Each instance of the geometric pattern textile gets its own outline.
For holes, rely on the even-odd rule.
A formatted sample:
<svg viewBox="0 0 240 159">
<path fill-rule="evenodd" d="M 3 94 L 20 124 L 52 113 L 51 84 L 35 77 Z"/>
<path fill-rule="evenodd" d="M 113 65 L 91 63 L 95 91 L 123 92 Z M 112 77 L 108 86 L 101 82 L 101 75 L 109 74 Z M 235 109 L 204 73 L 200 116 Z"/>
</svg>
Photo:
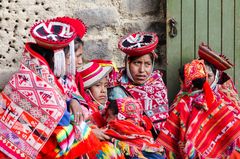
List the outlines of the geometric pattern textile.
<svg viewBox="0 0 240 159">
<path fill-rule="evenodd" d="M 161 71 L 157 70 L 152 73 L 147 81 L 142 85 L 135 85 L 127 78 L 125 74 L 123 74 L 124 71 L 121 72 L 119 81 L 122 86 L 136 99 L 140 101 L 143 107 L 143 110 L 150 119 L 154 124 L 154 127 L 158 130 L 160 130 L 163 126 L 168 116 L 168 106 L 167 89 L 162 79 Z"/>
<path fill-rule="evenodd" d="M 14 74 L 0 95 L 0 150 L 10 157 L 13 158 L 35 158 L 48 139 L 59 122 L 66 108 L 66 103 L 61 91 L 63 91 L 56 86 L 59 85 L 50 72 L 48 66 L 44 62 L 40 60 L 36 62 L 32 60 L 25 60 L 25 64 L 21 64 L 18 72 Z"/>
</svg>

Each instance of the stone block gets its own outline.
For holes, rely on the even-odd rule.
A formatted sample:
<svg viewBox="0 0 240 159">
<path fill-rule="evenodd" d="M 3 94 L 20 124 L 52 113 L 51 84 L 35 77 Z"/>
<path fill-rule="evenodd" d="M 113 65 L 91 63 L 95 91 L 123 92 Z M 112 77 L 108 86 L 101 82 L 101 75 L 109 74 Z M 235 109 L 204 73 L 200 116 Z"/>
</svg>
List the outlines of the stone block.
<svg viewBox="0 0 240 159">
<path fill-rule="evenodd" d="M 84 59 L 88 60 L 97 59 L 105 59 L 107 60 L 112 59 L 112 54 L 111 50 L 108 49 L 108 39 L 103 39 L 99 40 L 93 40 L 85 41 L 84 44 L 84 53 L 83 55 Z"/>
<path fill-rule="evenodd" d="M 100 29 L 101 29 L 107 26 L 111 26 L 115 25 L 118 21 L 119 17 L 120 18 L 118 13 L 116 9 L 115 8 L 105 7 L 104 8 L 100 8 L 84 9 L 77 12 L 76 13 L 76 17 L 82 19 L 87 26 L 88 27 L 97 27 Z"/>
<path fill-rule="evenodd" d="M 145 31 L 152 32 L 156 32 L 158 36 L 159 40 L 159 44 L 161 45 L 166 44 L 166 30 L 165 32 L 166 28 L 166 23 L 156 22 L 151 22 L 145 29 Z"/>
<path fill-rule="evenodd" d="M 133 0 L 135 1 L 131 0 L 122 0 L 121 7 L 124 10 L 122 11 L 133 15 L 139 15 L 149 13 L 156 13 L 154 12 L 159 11 L 160 7 L 161 0 Z"/>
</svg>

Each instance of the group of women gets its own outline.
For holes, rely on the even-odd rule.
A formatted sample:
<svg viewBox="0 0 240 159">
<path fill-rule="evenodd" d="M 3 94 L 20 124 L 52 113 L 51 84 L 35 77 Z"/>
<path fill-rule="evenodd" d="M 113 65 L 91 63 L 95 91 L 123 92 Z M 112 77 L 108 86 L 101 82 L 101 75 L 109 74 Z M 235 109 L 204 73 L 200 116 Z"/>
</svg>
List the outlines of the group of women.
<svg viewBox="0 0 240 159">
<path fill-rule="evenodd" d="M 173 104 L 169 106 L 167 95 L 167 89 L 162 79 L 162 73 L 154 68 L 154 63 L 157 55 L 154 51 L 158 43 L 158 38 L 155 33 L 139 32 L 126 35 L 119 40 L 118 47 L 125 55 L 125 67 L 118 70 L 112 61 L 96 59 L 83 64 L 82 56 L 84 43 L 82 39 L 87 29 L 81 20 L 67 17 L 60 17 L 40 22 L 31 27 L 31 35 L 37 42 L 25 43 L 25 49 L 19 71 L 13 75 L 0 95 L 0 124 L 1 128 L 0 135 L 0 158 L 103 158 L 107 159 L 116 158 L 142 159 L 181 158 L 239 158 L 238 140 L 240 133 L 239 99 L 238 94 L 231 79 L 223 71 L 231 67 L 229 62 L 204 45 L 200 45 L 199 54 L 201 59 L 193 60 L 179 69 L 181 88 L 175 99 Z"/>
</svg>

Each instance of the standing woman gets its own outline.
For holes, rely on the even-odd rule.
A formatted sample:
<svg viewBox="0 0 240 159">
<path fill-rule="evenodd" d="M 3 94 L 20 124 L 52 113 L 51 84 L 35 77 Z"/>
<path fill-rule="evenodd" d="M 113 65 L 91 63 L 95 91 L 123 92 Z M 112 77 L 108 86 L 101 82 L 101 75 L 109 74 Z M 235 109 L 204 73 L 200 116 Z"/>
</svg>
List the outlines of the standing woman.
<svg viewBox="0 0 240 159">
<path fill-rule="evenodd" d="M 153 124 L 155 132 L 160 130 L 164 124 L 168 116 L 168 106 L 167 89 L 162 79 L 162 73 L 158 70 L 154 71 L 154 63 L 157 56 L 154 50 L 158 43 L 158 36 L 154 33 L 139 32 L 127 35 L 120 39 L 118 45 L 120 49 L 126 54 L 125 61 L 125 69 L 120 71 L 119 84 L 126 88 L 133 97 L 141 101 L 144 111 L 144 115 L 145 113 Z"/>
</svg>

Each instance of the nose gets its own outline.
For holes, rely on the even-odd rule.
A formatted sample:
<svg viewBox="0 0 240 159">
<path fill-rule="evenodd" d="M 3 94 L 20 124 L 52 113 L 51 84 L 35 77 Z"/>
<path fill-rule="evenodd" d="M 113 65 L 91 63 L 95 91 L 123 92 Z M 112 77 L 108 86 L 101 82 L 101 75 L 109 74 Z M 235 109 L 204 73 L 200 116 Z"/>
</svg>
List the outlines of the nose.
<svg viewBox="0 0 240 159">
<path fill-rule="evenodd" d="M 107 88 L 104 86 L 101 87 L 101 92 L 104 93 L 108 92 L 107 91 Z"/>
<path fill-rule="evenodd" d="M 83 63 L 83 61 L 82 57 L 80 57 L 75 60 L 77 60 L 76 63 L 77 61 L 76 65 L 79 66 Z"/>
<path fill-rule="evenodd" d="M 140 65 L 139 70 L 139 72 L 144 72 L 145 68 L 144 69 L 144 65 Z"/>
</svg>

